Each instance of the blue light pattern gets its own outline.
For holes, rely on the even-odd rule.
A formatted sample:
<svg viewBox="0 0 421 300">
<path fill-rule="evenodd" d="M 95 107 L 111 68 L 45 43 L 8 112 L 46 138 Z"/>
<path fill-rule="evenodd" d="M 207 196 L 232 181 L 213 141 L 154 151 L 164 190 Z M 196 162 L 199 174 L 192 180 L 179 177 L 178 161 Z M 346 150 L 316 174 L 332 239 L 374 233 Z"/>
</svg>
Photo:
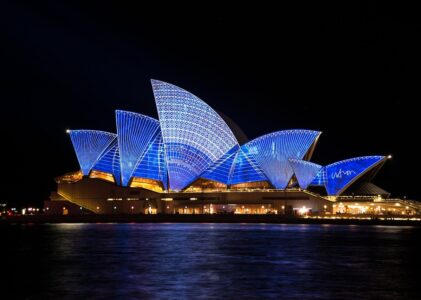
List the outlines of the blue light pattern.
<svg viewBox="0 0 421 300">
<path fill-rule="evenodd" d="M 328 195 L 339 195 L 351 184 L 361 176 L 371 169 L 376 166 L 380 163 L 384 161 L 385 157 L 383 156 L 366 156 L 364 157 L 359 157 L 345 160 L 334 163 L 326 166 L 327 183 L 326 188 Z"/>
<path fill-rule="evenodd" d="M 200 176 L 208 167 L 212 165 L 222 156 L 238 143 L 230 129 L 220 116 L 210 107 L 200 99 L 192 94 L 174 85 L 152 79 L 152 85 L 157 107 L 165 149 L 166 160 L 170 186 L 170 190 L 181 190 L 186 187 Z"/>
<path fill-rule="evenodd" d="M 234 164 L 229 184 L 236 184 L 250 182 L 263 181 L 267 181 L 268 179 L 258 165 L 254 160 L 248 153 L 248 149 L 243 145 L 237 154 Z"/>
<path fill-rule="evenodd" d="M 238 144 L 219 159 L 209 168 L 203 173 L 200 177 L 220 182 L 225 184 L 229 184 L 232 172 L 233 167 L 233 163 L 237 155 L 239 148 Z"/>
<path fill-rule="evenodd" d="M 116 118 L 118 141 L 120 156 L 121 180 L 123 186 L 127 186 L 129 183 L 133 173 L 142 159 L 149 146 L 156 138 L 160 134 L 159 123 L 156 119 L 140 114 L 129 112 L 116 110 Z"/>
<path fill-rule="evenodd" d="M 147 150 L 141 161 L 139 163 L 136 169 L 133 173 L 132 177 L 147 178 L 161 181 L 163 184 L 165 189 L 167 189 L 167 183 L 166 166 L 164 158 L 164 148 L 162 136 L 161 132 L 159 132 L 154 141 L 149 145 Z"/>
<path fill-rule="evenodd" d="M 327 184 L 327 180 L 326 169 L 325 167 L 322 167 L 316 175 L 312 182 L 309 184 L 312 186 L 324 186 L 324 188 Z"/>
<path fill-rule="evenodd" d="M 84 175 L 89 175 L 90 171 L 97 161 L 101 155 L 116 137 L 116 135 L 112 133 L 102 131 L 90 130 L 70 130 L 69 133 L 75 152 L 79 162 L 80 167 Z"/>
<path fill-rule="evenodd" d="M 291 166 L 298 181 L 300 187 L 304 189 L 306 189 L 310 183 L 311 183 L 322 168 L 322 166 L 314 163 L 302 160 L 294 159 L 289 159 L 289 162 Z"/>
<path fill-rule="evenodd" d="M 322 132 L 307 130 L 285 130 L 268 134 L 255 139 L 244 145 L 249 149 L 250 155 L 254 158 L 266 175 L 275 188 L 280 189 L 285 189 L 293 175 L 293 170 L 288 160 L 289 158 L 303 159 L 310 148 Z"/>
<path fill-rule="evenodd" d="M 91 169 L 99 171 L 113 174 L 116 184 L 119 185 L 121 184 L 120 158 L 117 138 L 115 138 L 108 148 L 104 152 L 98 160 L 94 167 Z"/>
</svg>

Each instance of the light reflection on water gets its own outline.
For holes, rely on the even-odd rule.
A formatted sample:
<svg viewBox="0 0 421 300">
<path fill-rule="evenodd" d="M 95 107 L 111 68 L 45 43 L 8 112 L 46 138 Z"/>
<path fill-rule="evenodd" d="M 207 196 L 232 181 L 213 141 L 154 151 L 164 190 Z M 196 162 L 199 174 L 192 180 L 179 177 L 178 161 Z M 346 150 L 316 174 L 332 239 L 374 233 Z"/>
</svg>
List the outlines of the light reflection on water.
<svg viewBox="0 0 421 300">
<path fill-rule="evenodd" d="M 421 229 L 408 227 L 372 226 L 243 224 L 73 224 L 10 226 L 0 227 L 1 240 L 1 258 L 7 257 L 6 264 L 9 276 L 1 283 L 20 297 L 30 299 L 111 299 L 269 299 L 415 299 L 420 297 L 417 275 L 421 267 L 419 239 Z"/>
</svg>

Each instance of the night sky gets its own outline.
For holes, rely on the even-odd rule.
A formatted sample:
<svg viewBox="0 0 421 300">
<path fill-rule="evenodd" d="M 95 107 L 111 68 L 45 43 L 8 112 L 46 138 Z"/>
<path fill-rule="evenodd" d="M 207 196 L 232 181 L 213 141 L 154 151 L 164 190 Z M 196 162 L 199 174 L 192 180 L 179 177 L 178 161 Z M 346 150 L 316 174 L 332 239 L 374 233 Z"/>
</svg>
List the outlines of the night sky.
<svg viewBox="0 0 421 300">
<path fill-rule="evenodd" d="M 242 4 L 234 7 L 202 2 L 193 6 L 168 6 L 160 2 L 155 5 L 133 5 L 118 1 L 112 4 L 89 1 L 3 1 L 0 5 L 0 25 L 1 89 L 2 167 L 1 202 L 40 204 L 55 187 L 54 177 L 79 168 L 66 129 L 95 129 L 115 132 L 114 110 L 122 109 L 157 117 L 150 79 L 158 79 L 175 84 L 195 94 L 215 109 L 231 117 L 251 139 L 276 130 L 302 128 L 323 131 L 312 160 L 317 163 L 326 164 L 351 157 L 367 155 L 393 155 L 380 172 L 374 182 L 397 196 L 419 199 L 418 168 L 419 111 L 414 106 L 420 99 L 420 42 L 421 24 L 417 8 L 404 4 L 381 2 L 380 6 L 375 4 L 306 4 L 301 2 L 273 7 Z"/>
</svg>

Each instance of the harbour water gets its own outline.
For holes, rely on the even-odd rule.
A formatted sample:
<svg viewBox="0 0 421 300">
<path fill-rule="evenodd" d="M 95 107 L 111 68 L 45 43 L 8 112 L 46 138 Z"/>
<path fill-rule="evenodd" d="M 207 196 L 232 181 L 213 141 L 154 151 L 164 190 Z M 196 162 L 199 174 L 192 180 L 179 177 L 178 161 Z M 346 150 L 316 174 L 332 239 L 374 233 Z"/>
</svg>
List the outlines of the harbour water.
<svg viewBox="0 0 421 300">
<path fill-rule="evenodd" d="M 0 227 L 0 251 L 2 263 L 1 299 L 17 298 L 22 299 L 421 299 L 420 269 L 421 265 L 420 227 L 331 225 L 228 224 L 81 224 L 5 225 Z"/>
</svg>

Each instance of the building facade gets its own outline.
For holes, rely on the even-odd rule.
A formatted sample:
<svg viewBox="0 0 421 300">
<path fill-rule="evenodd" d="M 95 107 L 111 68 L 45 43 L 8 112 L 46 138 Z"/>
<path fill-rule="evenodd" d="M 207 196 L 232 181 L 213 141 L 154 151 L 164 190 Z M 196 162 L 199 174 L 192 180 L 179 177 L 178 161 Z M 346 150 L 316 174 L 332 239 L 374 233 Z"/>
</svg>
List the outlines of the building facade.
<svg viewBox="0 0 421 300">
<path fill-rule="evenodd" d="M 45 211 L 51 213 L 69 212 L 68 208 L 72 207 L 72 211 L 79 207 L 80 212 L 101 213 L 163 213 L 174 214 L 233 213 L 282 214 L 333 213 L 338 212 L 336 201 L 338 197 L 352 198 L 360 196 L 385 199 L 389 194 L 370 182 L 388 158 L 382 155 L 364 156 L 348 159 L 323 166 L 310 161 L 321 132 L 301 129 L 283 130 L 267 134 L 249 141 L 241 130 L 227 117 L 215 111 L 206 103 L 186 90 L 162 81 L 152 80 L 152 86 L 159 118 L 155 119 L 138 113 L 116 110 L 116 133 L 93 130 L 67 130 L 79 163 L 80 171 L 66 174 L 57 178 L 58 191 L 51 194 L 51 201 L 46 202 Z"/>
</svg>

